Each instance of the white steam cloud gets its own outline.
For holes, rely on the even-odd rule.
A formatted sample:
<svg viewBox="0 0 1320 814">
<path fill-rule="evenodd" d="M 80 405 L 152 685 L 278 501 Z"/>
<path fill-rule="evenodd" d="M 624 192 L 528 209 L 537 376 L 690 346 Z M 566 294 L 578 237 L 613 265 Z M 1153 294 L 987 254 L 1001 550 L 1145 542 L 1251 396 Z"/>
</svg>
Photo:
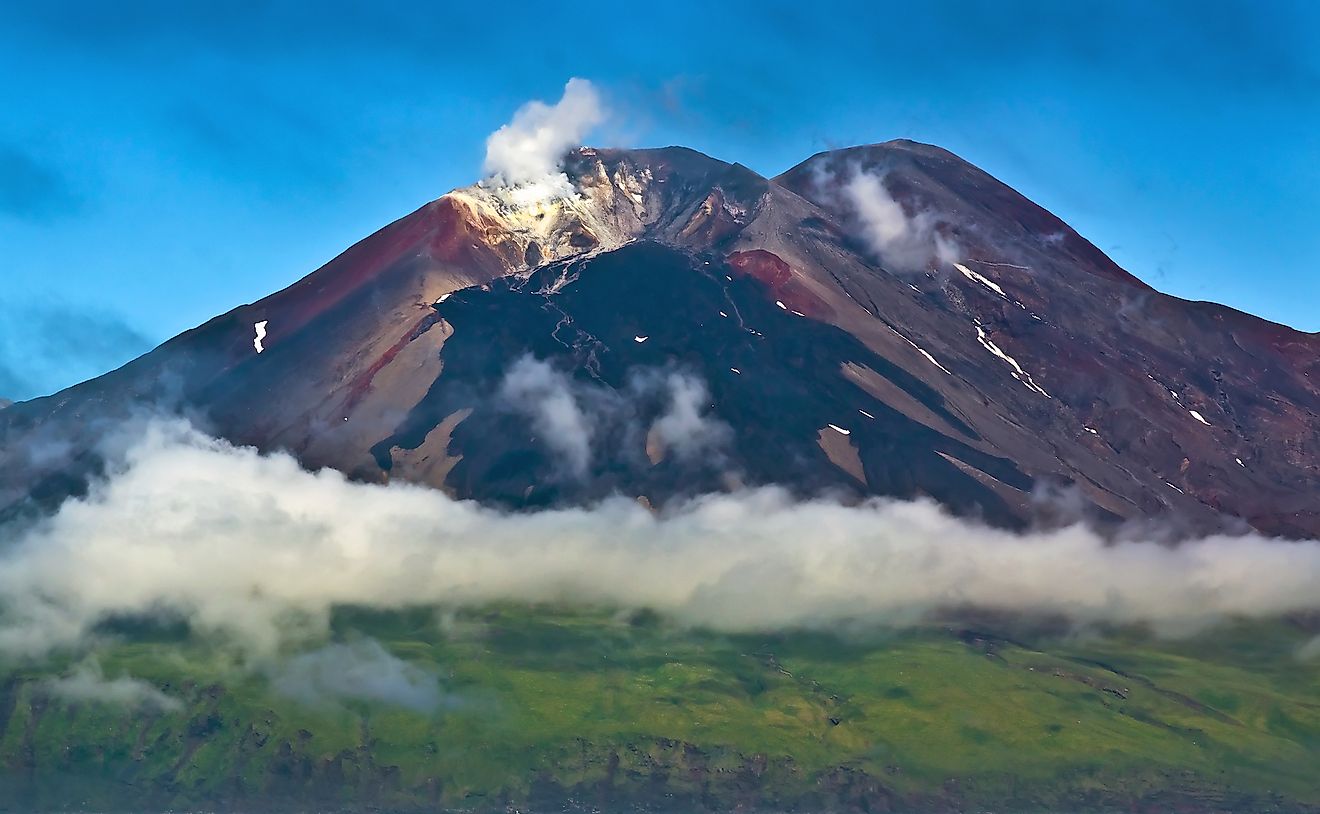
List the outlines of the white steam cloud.
<svg viewBox="0 0 1320 814">
<path fill-rule="evenodd" d="M 299 654 L 279 663 L 270 677 L 272 690 L 310 706 L 337 705 L 346 701 L 386 703 L 421 712 L 431 712 L 440 705 L 443 697 L 437 678 L 424 670 L 393 655 L 374 639 L 363 639 L 350 642 L 330 644 L 315 650 Z"/>
<path fill-rule="evenodd" d="M 98 661 L 92 656 L 77 665 L 69 675 L 42 682 L 42 687 L 49 695 L 68 701 L 84 703 L 90 702 L 137 709 L 146 709 L 160 711 L 175 711 L 183 708 L 180 701 L 167 695 L 147 682 L 127 676 L 107 679 Z"/>
<path fill-rule="evenodd" d="M 511 365 L 502 380 L 498 393 L 502 408 L 527 416 L 540 442 L 556 455 L 569 477 L 585 478 L 597 456 L 597 432 L 599 428 L 620 427 L 626 436 L 636 436 L 646 403 L 660 399 L 665 406 L 650 428 L 666 450 L 672 450 L 679 459 L 689 463 L 705 459 L 715 464 L 723 460 L 722 449 L 733 438 L 730 426 L 706 413 L 712 406 L 706 382 L 685 371 L 654 369 L 633 370 L 623 391 L 616 391 L 604 385 L 582 383 L 550 363 L 526 354 Z"/>
<path fill-rule="evenodd" d="M 573 194 L 572 186 L 562 169 L 562 160 L 569 150 L 582 144 L 586 136 L 606 119 L 606 109 L 598 91 L 590 81 L 573 77 L 566 84 L 561 99 L 552 106 L 538 100 L 529 102 L 518 109 L 510 122 L 502 126 L 487 138 L 484 170 L 495 187 L 508 187 L 513 202 L 522 205 L 554 197 L 565 197 Z"/>
<path fill-rule="evenodd" d="M 937 219 L 933 212 L 923 210 L 910 215 L 888 190 L 882 177 L 853 168 L 841 187 L 844 199 L 855 214 L 861 230 L 861 237 L 870 249 L 895 271 L 912 272 L 924 270 L 934 260 L 943 265 L 950 264 L 959 258 L 958 246 L 939 232 Z"/>
<path fill-rule="evenodd" d="M 731 631 L 912 623 L 948 606 L 1065 615 L 1079 622 L 1148 623 L 1163 632 L 1189 632 L 1227 616 L 1261 617 L 1320 608 L 1320 543 L 1218 536 L 1175 547 L 1133 542 L 1109 544 L 1083 527 L 1019 535 L 951 517 L 933 503 L 876 500 L 850 507 L 825 500 L 795 501 L 777 488 L 706 496 L 655 514 L 621 497 L 592 507 L 506 514 L 417 486 L 352 484 L 336 471 L 306 472 L 287 454 L 265 455 L 206 437 L 180 423 L 153 423 L 113 475 L 39 526 L 9 541 L 0 558 L 0 653 L 33 656 L 92 643 L 99 619 L 162 612 L 186 615 L 195 632 L 225 637 L 257 656 L 272 656 L 296 636 L 324 636 L 332 606 L 345 604 L 392 608 L 432 603 L 454 608 L 504 601 L 583 603 L 656 610 L 681 623 Z M 346 695 L 376 692 L 367 685 L 327 684 L 328 665 L 372 654 L 329 651 L 286 680 L 309 692 Z M 406 675 L 387 680 L 391 697 L 424 700 L 421 685 Z"/>
<path fill-rule="evenodd" d="M 668 403 L 665 412 L 653 423 L 653 430 L 666 449 L 672 449 L 681 460 L 692 460 L 713 452 L 717 454 L 732 439 L 732 429 L 728 424 L 711 418 L 705 412 L 712 406 L 709 391 L 704 381 L 680 372 L 671 372 L 664 377 L 663 384 L 668 394 Z"/>
<path fill-rule="evenodd" d="M 567 374 L 552 367 L 549 363 L 525 355 L 512 365 L 502 381 L 499 394 L 509 407 L 528 416 L 535 430 L 546 445 L 561 456 L 570 474 L 575 477 L 584 477 L 591 461 L 593 428 L 574 393 L 574 384 Z"/>
</svg>

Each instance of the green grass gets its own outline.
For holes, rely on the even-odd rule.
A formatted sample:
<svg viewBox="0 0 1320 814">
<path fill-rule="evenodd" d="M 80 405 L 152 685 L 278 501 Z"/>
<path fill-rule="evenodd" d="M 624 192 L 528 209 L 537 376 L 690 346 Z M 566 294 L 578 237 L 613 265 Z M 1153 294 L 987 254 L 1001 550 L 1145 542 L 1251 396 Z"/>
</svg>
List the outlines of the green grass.
<svg viewBox="0 0 1320 814">
<path fill-rule="evenodd" d="M 254 800 L 490 809 L 512 804 L 552 805 L 564 799 L 734 807 L 855 806 L 859 794 L 881 795 L 901 809 L 978 806 L 1031 810 L 1126 807 L 1137 801 L 1172 801 L 1185 807 L 1320 807 L 1320 665 L 1293 656 L 1307 634 L 1283 622 L 1230 625 L 1191 639 L 1164 642 L 1130 630 L 1083 638 L 1016 634 L 1012 641 L 950 624 L 894 633 L 732 635 L 677 629 L 650 615 L 503 606 L 443 618 L 431 608 L 386 614 L 346 608 L 335 615 L 333 638 L 375 637 L 395 655 L 438 675 L 447 701 L 431 714 L 357 701 L 309 706 L 277 694 L 265 676 L 222 649 L 183 635 L 126 638 L 98 653 L 106 674 L 141 677 L 185 701 L 185 710 L 158 714 L 48 698 L 39 681 L 67 669 L 68 661 L 11 667 L 0 717 L 0 764 L 10 782 L 0 789 L 0 806 L 54 808 L 91 797 L 94 807 L 235 805 Z"/>
</svg>

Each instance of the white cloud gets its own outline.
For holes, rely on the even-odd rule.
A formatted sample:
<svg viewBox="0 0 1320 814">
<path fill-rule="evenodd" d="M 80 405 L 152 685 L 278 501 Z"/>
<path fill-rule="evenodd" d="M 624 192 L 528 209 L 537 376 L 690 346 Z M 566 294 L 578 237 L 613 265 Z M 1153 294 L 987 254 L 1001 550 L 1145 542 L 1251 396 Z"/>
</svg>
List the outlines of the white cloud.
<svg viewBox="0 0 1320 814">
<path fill-rule="evenodd" d="M 336 704 L 346 701 L 359 701 L 391 704 L 421 712 L 431 712 L 441 704 L 442 694 L 436 676 L 391 654 L 375 639 L 363 639 L 345 643 L 335 643 L 282 660 L 271 670 L 270 679 L 274 691 L 308 705 Z"/>
<path fill-rule="evenodd" d="M 554 602 L 652 608 L 682 623 L 733 631 L 911 623 L 942 607 L 970 605 L 996 611 L 1062 614 L 1080 622 L 1149 623 L 1166 632 L 1186 632 L 1228 616 L 1263 616 L 1320 609 L 1320 543 L 1217 536 L 1175 547 L 1141 542 L 1109 543 L 1081 526 L 1019 535 L 951 517 L 931 502 L 874 501 L 847 506 L 826 500 L 795 501 L 778 488 L 707 496 L 652 513 L 628 498 L 615 498 L 593 507 L 506 514 L 417 486 L 354 484 L 333 470 L 309 474 L 284 454 L 264 455 L 207 438 L 179 423 L 155 423 L 129 452 L 125 464 L 86 498 L 69 501 L 49 520 L 13 539 L 0 556 L 0 652 L 33 655 L 89 642 L 98 620 L 110 615 L 181 612 L 202 635 L 222 635 L 256 654 L 275 654 L 294 637 L 325 634 L 332 605 L 353 604 L 390 608 L 433 603 L 457 608 L 501 601 Z M 291 616 L 305 621 L 290 630 Z"/>
<path fill-rule="evenodd" d="M 560 100 L 552 106 L 538 100 L 529 102 L 518 109 L 510 122 L 502 126 L 487 138 L 484 168 L 492 186 L 510 188 L 510 198 L 515 204 L 524 205 L 551 197 L 571 195 L 572 187 L 562 170 L 562 160 L 569 150 L 582 144 L 583 139 L 606 118 L 606 109 L 599 93 L 590 81 L 578 78 L 568 80 Z"/>
<path fill-rule="evenodd" d="M 655 414 L 651 427 L 663 445 L 685 463 L 719 464 L 723 461 L 722 448 L 733 438 L 730 426 L 711 415 L 710 394 L 704 381 L 689 372 L 654 368 L 638 368 L 630 371 L 626 385 L 619 391 L 605 385 L 578 381 L 548 362 L 526 355 L 517 360 L 502 379 L 498 394 L 501 408 L 527 416 L 540 442 L 556 455 L 566 474 L 579 480 L 588 476 L 593 462 L 599 461 L 598 436 L 615 432 L 627 440 L 639 437 L 645 413 Z M 617 449 L 612 451 L 621 459 L 628 457 Z M 654 413 L 656 401 L 663 405 Z"/>
<path fill-rule="evenodd" d="M 106 679 L 99 663 L 95 658 L 89 658 L 75 667 L 71 673 L 63 677 L 42 682 L 43 689 L 51 695 L 68 701 L 81 702 L 92 702 L 132 708 L 144 708 L 162 711 L 177 711 L 183 707 L 180 701 L 167 695 L 147 682 L 127 676 L 121 676 L 114 679 Z"/>
<path fill-rule="evenodd" d="M 656 419 L 652 427 L 667 450 L 672 450 L 682 459 L 692 461 L 704 455 L 718 454 L 733 436 L 729 425 L 708 415 L 707 411 L 711 408 L 710 395 L 705 382 L 687 373 L 674 371 L 664 376 L 662 385 L 667 397 L 666 411 Z"/>
<path fill-rule="evenodd" d="M 960 250 L 955 242 L 937 231 L 938 221 L 934 213 L 924 210 L 909 214 L 902 204 L 892 196 L 885 184 L 883 176 L 867 173 L 854 166 L 841 187 L 843 198 L 855 215 L 864 241 L 893 271 L 910 272 L 925 270 L 933 260 L 946 265 L 958 259 Z"/>
<path fill-rule="evenodd" d="M 546 362 L 525 355 L 512 365 L 502 381 L 499 394 L 505 406 L 530 418 L 534 429 L 544 444 L 560 456 L 572 476 L 580 478 L 586 475 L 591 460 L 593 428 L 574 391 L 575 385 L 567 374 L 554 368 Z"/>
</svg>

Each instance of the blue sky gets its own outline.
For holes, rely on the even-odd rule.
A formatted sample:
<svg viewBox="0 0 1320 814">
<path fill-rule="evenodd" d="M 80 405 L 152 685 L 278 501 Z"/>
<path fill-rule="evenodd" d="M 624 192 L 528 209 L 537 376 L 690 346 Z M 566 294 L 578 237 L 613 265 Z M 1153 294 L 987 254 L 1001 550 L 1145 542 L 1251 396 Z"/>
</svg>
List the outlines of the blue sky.
<svg viewBox="0 0 1320 814">
<path fill-rule="evenodd" d="M 1214 300 L 1313 332 L 1320 325 L 1320 2 L 1129 3 L 1019 2 L 710 3 L 673 0 L 618 8 L 584 4 L 424 4 L 305 2 L 198 4 L 168 2 L 3 4 L 0 18 L 0 397 L 29 398 L 100 372 L 197 323 L 289 284 L 373 230 L 479 175 L 485 137 L 530 98 L 556 99 L 569 76 L 588 77 L 604 92 L 613 115 L 594 142 L 615 147 L 683 144 L 772 176 L 820 149 L 906 137 L 951 148 L 1059 215 L 1143 279 L 1179 297 Z"/>
</svg>

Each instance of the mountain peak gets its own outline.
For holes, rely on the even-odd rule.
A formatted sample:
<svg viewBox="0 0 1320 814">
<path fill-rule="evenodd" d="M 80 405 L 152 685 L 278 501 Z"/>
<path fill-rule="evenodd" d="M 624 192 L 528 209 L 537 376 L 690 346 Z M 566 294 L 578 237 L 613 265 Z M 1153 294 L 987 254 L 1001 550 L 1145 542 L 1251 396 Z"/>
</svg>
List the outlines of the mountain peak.
<svg viewBox="0 0 1320 814">
<path fill-rule="evenodd" d="M 743 165 L 729 164 L 688 148 L 614 149 L 583 147 L 571 151 L 564 159 L 562 174 L 542 181 L 510 186 L 485 181 L 450 192 L 443 199 L 462 205 L 478 225 L 478 231 L 515 245 L 514 256 L 524 257 L 524 268 L 593 251 L 614 249 L 636 239 L 669 235 L 687 226 L 700 214 L 701 204 L 713 195 L 720 199 L 720 206 L 711 206 L 708 216 L 720 207 L 747 209 L 764 192 L 770 183 Z"/>
<path fill-rule="evenodd" d="M 1056 216 L 980 168 L 944 148 L 903 138 L 879 143 L 821 152 L 776 177 L 774 181 L 844 218 L 850 217 L 846 185 L 861 174 L 878 180 L 890 198 L 899 203 L 910 216 L 924 216 L 938 223 L 945 236 L 954 236 L 973 257 L 993 251 L 1003 260 L 1019 265 L 1067 267 L 1067 274 L 1076 280 L 1078 271 L 1146 290 L 1150 287 L 1112 261 L 1109 257 Z"/>
<path fill-rule="evenodd" d="M 897 138 L 886 141 L 835 148 L 818 152 L 781 175 L 787 175 L 799 166 L 819 161 L 827 157 L 844 158 L 858 160 L 873 159 L 880 156 L 909 155 L 963 161 L 959 156 L 939 146 L 904 138 Z"/>
<path fill-rule="evenodd" d="M 1320 534 L 1313 497 L 1320 467 L 1299 453 L 1320 438 L 1320 373 L 1311 338 L 1225 309 L 1206 308 L 1161 295 L 1128 275 L 1065 223 L 987 173 L 937 146 L 898 140 L 820 153 L 774 179 L 686 148 L 575 149 L 536 190 L 485 182 L 455 190 L 376 232 L 289 288 L 213 319 L 116 372 L 52 397 L 11 406 L 0 413 L 0 510 L 43 482 L 52 495 L 95 467 L 23 458 L 24 440 L 67 431 L 73 448 L 94 449 L 98 428 L 87 417 L 134 413 L 143 402 L 199 417 L 232 442 L 291 451 L 307 467 L 332 467 L 363 481 L 417 480 L 464 497 L 527 505 L 623 493 L 657 503 L 692 489 L 773 483 L 799 490 L 936 499 L 951 509 L 1010 526 L 1033 521 L 1038 489 L 1069 485 L 1094 519 L 1176 516 L 1190 528 L 1215 528 L 1236 517 L 1276 534 Z M 594 459 L 579 438 L 571 484 L 554 464 L 559 443 L 535 416 L 543 394 L 509 405 L 501 381 L 528 354 L 543 367 L 540 379 L 579 397 L 584 422 L 602 424 Z M 664 426 L 693 428 L 718 447 L 694 456 L 688 439 L 630 424 L 681 398 L 691 414 Z M 671 394 L 652 383 L 687 376 Z"/>
</svg>

